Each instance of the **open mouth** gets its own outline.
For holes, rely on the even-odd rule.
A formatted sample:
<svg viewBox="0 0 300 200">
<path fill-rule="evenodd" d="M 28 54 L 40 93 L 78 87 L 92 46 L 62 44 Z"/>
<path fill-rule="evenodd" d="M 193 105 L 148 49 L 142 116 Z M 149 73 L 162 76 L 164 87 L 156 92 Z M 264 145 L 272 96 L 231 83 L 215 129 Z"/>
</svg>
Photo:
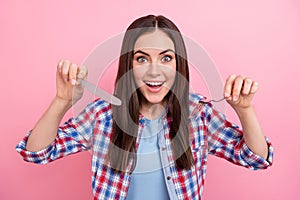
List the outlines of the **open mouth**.
<svg viewBox="0 0 300 200">
<path fill-rule="evenodd" d="M 166 81 L 144 81 L 144 83 L 145 83 L 147 87 L 146 87 L 149 92 L 153 93 L 157 93 L 161 91 L 163 87 L 163 86 Z"/>
<path fill-rule="evenodd" d="M 144 81 L 144 82 L 148 87 L 155 88 L 161 87 L 165 82 L 166 81 Z"/>
</svg>

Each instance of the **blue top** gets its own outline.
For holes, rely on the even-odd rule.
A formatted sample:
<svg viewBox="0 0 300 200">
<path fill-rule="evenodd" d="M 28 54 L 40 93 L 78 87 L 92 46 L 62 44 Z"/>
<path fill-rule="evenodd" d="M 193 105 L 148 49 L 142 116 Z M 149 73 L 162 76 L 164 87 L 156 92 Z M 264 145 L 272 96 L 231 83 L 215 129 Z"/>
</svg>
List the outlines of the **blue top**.
<svg viewBox="0 0 300 200">
<path fill-rule="evenodd" d="M 168 193 L 163 170 L 160 154 L 158 140 L 158 135 L 163 132 L 163 125 L 161 117 L 153 120 L 146 119 L 145 127 L 142 134 L 137 153 L 137 163 L 132 175 L 128 193 L 126 200 L 134 200 L 139 199 L 148 200 L 165 200 L 170 199 Z"/>
</svg>

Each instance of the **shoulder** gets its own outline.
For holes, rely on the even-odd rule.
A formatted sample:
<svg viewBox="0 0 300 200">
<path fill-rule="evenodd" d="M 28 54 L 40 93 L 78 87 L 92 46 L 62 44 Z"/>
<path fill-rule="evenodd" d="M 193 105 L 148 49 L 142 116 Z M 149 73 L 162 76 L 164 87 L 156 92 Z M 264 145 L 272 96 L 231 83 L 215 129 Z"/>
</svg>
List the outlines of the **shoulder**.
<svg viewBox="0 0 300 200">
<path fill-rule="evenodd" d="M 100 119 L 104 119 L 108 117 L 111 117 L 112 113 L 112 107 L 110 103 L 100 98 L 98 98 L 94 100 L 89 106 L 91 106 L 93 110 L 94 114 L 96 114 L 95 118 L 96 117 Z"/>
<path fill-rule="evenodd" d="M 198 106 L 200 102 L 198 102 L 204 100 L 207 98 L 203 96 L 203 95 L 195 93 L 190 93 L 189 96 L 189 105 L 192 109 L 193 108 Z"/>
<path fill-rule="evenodd" d="M 200 100 L 203 100 L 207 98 L 203 96 L 203 95 L 195 93 L 191 93 L 190 92 L 189 97 L 190 104 L 198 104 Z"/>
</svg>

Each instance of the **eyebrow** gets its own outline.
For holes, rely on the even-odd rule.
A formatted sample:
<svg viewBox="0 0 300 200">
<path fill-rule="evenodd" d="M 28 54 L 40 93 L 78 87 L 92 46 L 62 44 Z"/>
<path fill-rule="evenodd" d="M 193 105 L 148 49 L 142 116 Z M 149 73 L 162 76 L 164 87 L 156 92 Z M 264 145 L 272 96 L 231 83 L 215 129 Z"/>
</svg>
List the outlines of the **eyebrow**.
<svg viewBox="0 0 300 200">
<path fill-rule="evenodd" d="M 171 49 L 167 49 L 159 53 L 159 55 L 163 54 L 169 51 L 173 52 L 175 55 L 175 52 Z M 135 52 L 134 51 L 134 55 L 138 53 L 141 53 L 145 55 L 150 56 L 149 54 L 140 50 L 139 50 Z"/>
</svg>

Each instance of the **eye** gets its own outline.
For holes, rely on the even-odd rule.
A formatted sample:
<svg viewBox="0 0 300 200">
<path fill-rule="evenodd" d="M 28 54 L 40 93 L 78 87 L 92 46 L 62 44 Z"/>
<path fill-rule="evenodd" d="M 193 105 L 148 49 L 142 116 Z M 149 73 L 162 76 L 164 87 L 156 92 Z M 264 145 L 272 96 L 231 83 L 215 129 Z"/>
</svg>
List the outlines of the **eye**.
<svg viewBox="0 0 300 200">
<path fill-rule="evenodd" d="M 162 62 L 170 62 L 172 60 L 172 56 L 167 55 L 162 58 Z"/>
<path fill-rule="evenodd" d="M 136 58 L 137 62 L 142 63 L 148 62 L 147 58 L 146 58 L 143 56 L 139 56 L 138 58 L 137 56 L 137 60 Z"/>
</svg>

